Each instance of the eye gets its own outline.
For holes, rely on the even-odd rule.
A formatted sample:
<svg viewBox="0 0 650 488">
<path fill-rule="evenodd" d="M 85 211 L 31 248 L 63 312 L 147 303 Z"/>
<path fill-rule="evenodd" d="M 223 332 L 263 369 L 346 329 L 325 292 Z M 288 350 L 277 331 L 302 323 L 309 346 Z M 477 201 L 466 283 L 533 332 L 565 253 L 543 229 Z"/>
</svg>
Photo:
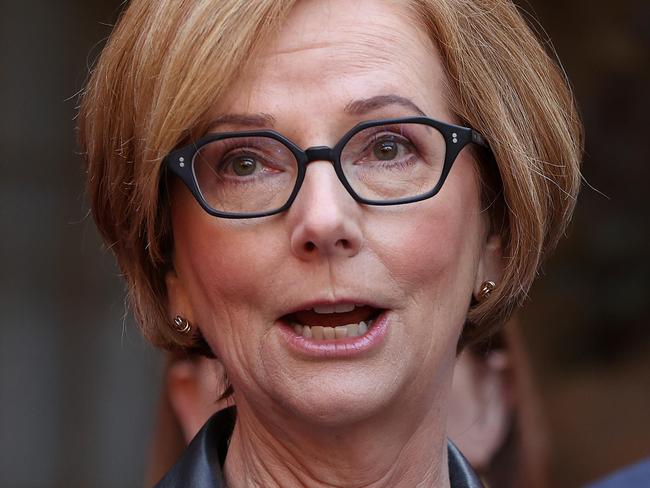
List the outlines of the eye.
<svg viewBox="0 0 650 488">
<path fill-rule="evenodd" d="M 249 156 L 239 156 L 234 158 L 228 162 L 228 166 L 230 166 L 235 174 L 239 176 L 248 176 L 254 173 L 258 165 L 255 159 Z"/>
<path fill-rule="evenodd" d="M 373 149 L 373 153 L 376 158 L 383 161 L 395 159 L 399 153 L 399 144 L 393 141 L 381 141 L 374 145 Z"/>
<path fill-rule="evenodd" d="M 381 162 L 393 162 L 408 158 L 415 152 L 415 148 L 409 139 L 403 136 L 394 134 L 373 135 L 373 140 L 369 142 L 368 146 L 364 152 L 367 154 L 368 162 L 372 161 Z"/>
</svg>

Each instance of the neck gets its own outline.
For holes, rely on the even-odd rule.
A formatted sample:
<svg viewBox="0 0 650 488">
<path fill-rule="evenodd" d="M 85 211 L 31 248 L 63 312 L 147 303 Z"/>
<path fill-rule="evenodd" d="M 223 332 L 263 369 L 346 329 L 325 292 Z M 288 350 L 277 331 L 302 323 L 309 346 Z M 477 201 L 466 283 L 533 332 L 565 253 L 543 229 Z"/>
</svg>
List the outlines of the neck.
<svg viewBox="0 0 650 488">
<path fill-rule="evenodd" d="M 446 412 L 434 407 L 412 411 L 399 404 L 390 412 L 351 425 L 325 427 L 284 415 L 261 418 L 254 413 L 243 400 L 238 399 L 238 414 L 224 469 L 228 488 L 253 487 L 328 487 L 337 486 L 375 488 L 394 487 L 449 488 L 445 427 Z"/>
</svg>

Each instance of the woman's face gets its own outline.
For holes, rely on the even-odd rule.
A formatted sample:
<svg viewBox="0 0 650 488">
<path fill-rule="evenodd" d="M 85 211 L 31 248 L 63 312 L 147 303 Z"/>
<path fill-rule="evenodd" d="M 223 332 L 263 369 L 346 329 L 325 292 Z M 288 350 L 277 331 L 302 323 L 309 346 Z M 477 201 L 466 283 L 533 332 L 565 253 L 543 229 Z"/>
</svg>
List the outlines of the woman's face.
<svg viewBox="0 0 650 488">
<path fill-rule="evenodd" d="M 247 404 L 265 416 L 280 412 L 311 423 L 346 424 L 410 405 L 430 408 L 435 399 L 445 398 L 458 340 L 472 295 L 485 279 L 495 279 L 499 267 L 498 242 L 487 234 L 487 214 L 481 209 L 476 163 L 466 149 L 459 156 L 439 195 L 414 204 L 382 207 L 360 205 L 346 192 L 329 161 L 310 163 L 300 192 L 288 211 L 269 217 L 245 220 L 228 220 L 210 217 L 179 182 L 173 189 L 174 271 L 168 275 L 170 315 L 182 314 L 196 324 L 225 366 L 240 406 Z M 317 0 L 298 4 L 277 39 L 269 44 L 213 111 L 212 118 L 233 114 L 251 117 L 231 117 L 215 131 L 274 129 L 303 147 L 333 145 L 352 127 L 362 120 L 418 115 L 411 103 L 433 119 L 456 123 L 445 98 L 445 75 L 433 45 L 402 10 L 386 2 Z M 379 315 L 367 335 L 330 342 L 298 338 L 290 322 L 334 325 L 357 320 Z M 370 305 L 347 316 L 315 313 L 314 306 L 344 310 L 356 304 Z"/>
</svg>

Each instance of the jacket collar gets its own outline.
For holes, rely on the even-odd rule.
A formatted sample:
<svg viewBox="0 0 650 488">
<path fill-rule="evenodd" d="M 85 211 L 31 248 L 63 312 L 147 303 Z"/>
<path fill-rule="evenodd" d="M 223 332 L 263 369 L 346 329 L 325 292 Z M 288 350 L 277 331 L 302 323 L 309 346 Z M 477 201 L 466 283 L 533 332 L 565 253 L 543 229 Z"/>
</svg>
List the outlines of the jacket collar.
<svg viewBox="0 0 650 488">
<path fill-rule="evenodd" d="M 183 487 L 204 488 L 226 488 L 220 467 L 224 464 L 228 445 L 228 440 L 231 436 L 235 420 L 236 408 L 229 408 L 216 413 L 204 426 L 192 441 L 181 457 L 155 488 L 179 488 Z M 483 486 L 467 461 L 451 441 L 448 441 L 448 459 L 451 488 L 482 488 Z"/>
</svg>

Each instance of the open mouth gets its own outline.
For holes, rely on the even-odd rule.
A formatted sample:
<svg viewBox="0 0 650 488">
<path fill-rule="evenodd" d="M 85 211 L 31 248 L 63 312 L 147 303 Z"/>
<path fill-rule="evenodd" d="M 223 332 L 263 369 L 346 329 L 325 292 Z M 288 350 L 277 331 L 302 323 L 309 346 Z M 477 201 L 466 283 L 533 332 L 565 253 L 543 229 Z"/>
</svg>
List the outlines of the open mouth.
<svg viewBox="0 0 650 488">
<path fill-rule="evenodd" d="M 350 338 L 362 336 L 372 328 L 374 321 L 384 310 L 365 305 L 343 304 L 317 306 L 313 308 L 292 313 L 281 318 L 293 328 L 296 334 L 307 339 L 318 340 L 332 340 Z"/>
</svg>

